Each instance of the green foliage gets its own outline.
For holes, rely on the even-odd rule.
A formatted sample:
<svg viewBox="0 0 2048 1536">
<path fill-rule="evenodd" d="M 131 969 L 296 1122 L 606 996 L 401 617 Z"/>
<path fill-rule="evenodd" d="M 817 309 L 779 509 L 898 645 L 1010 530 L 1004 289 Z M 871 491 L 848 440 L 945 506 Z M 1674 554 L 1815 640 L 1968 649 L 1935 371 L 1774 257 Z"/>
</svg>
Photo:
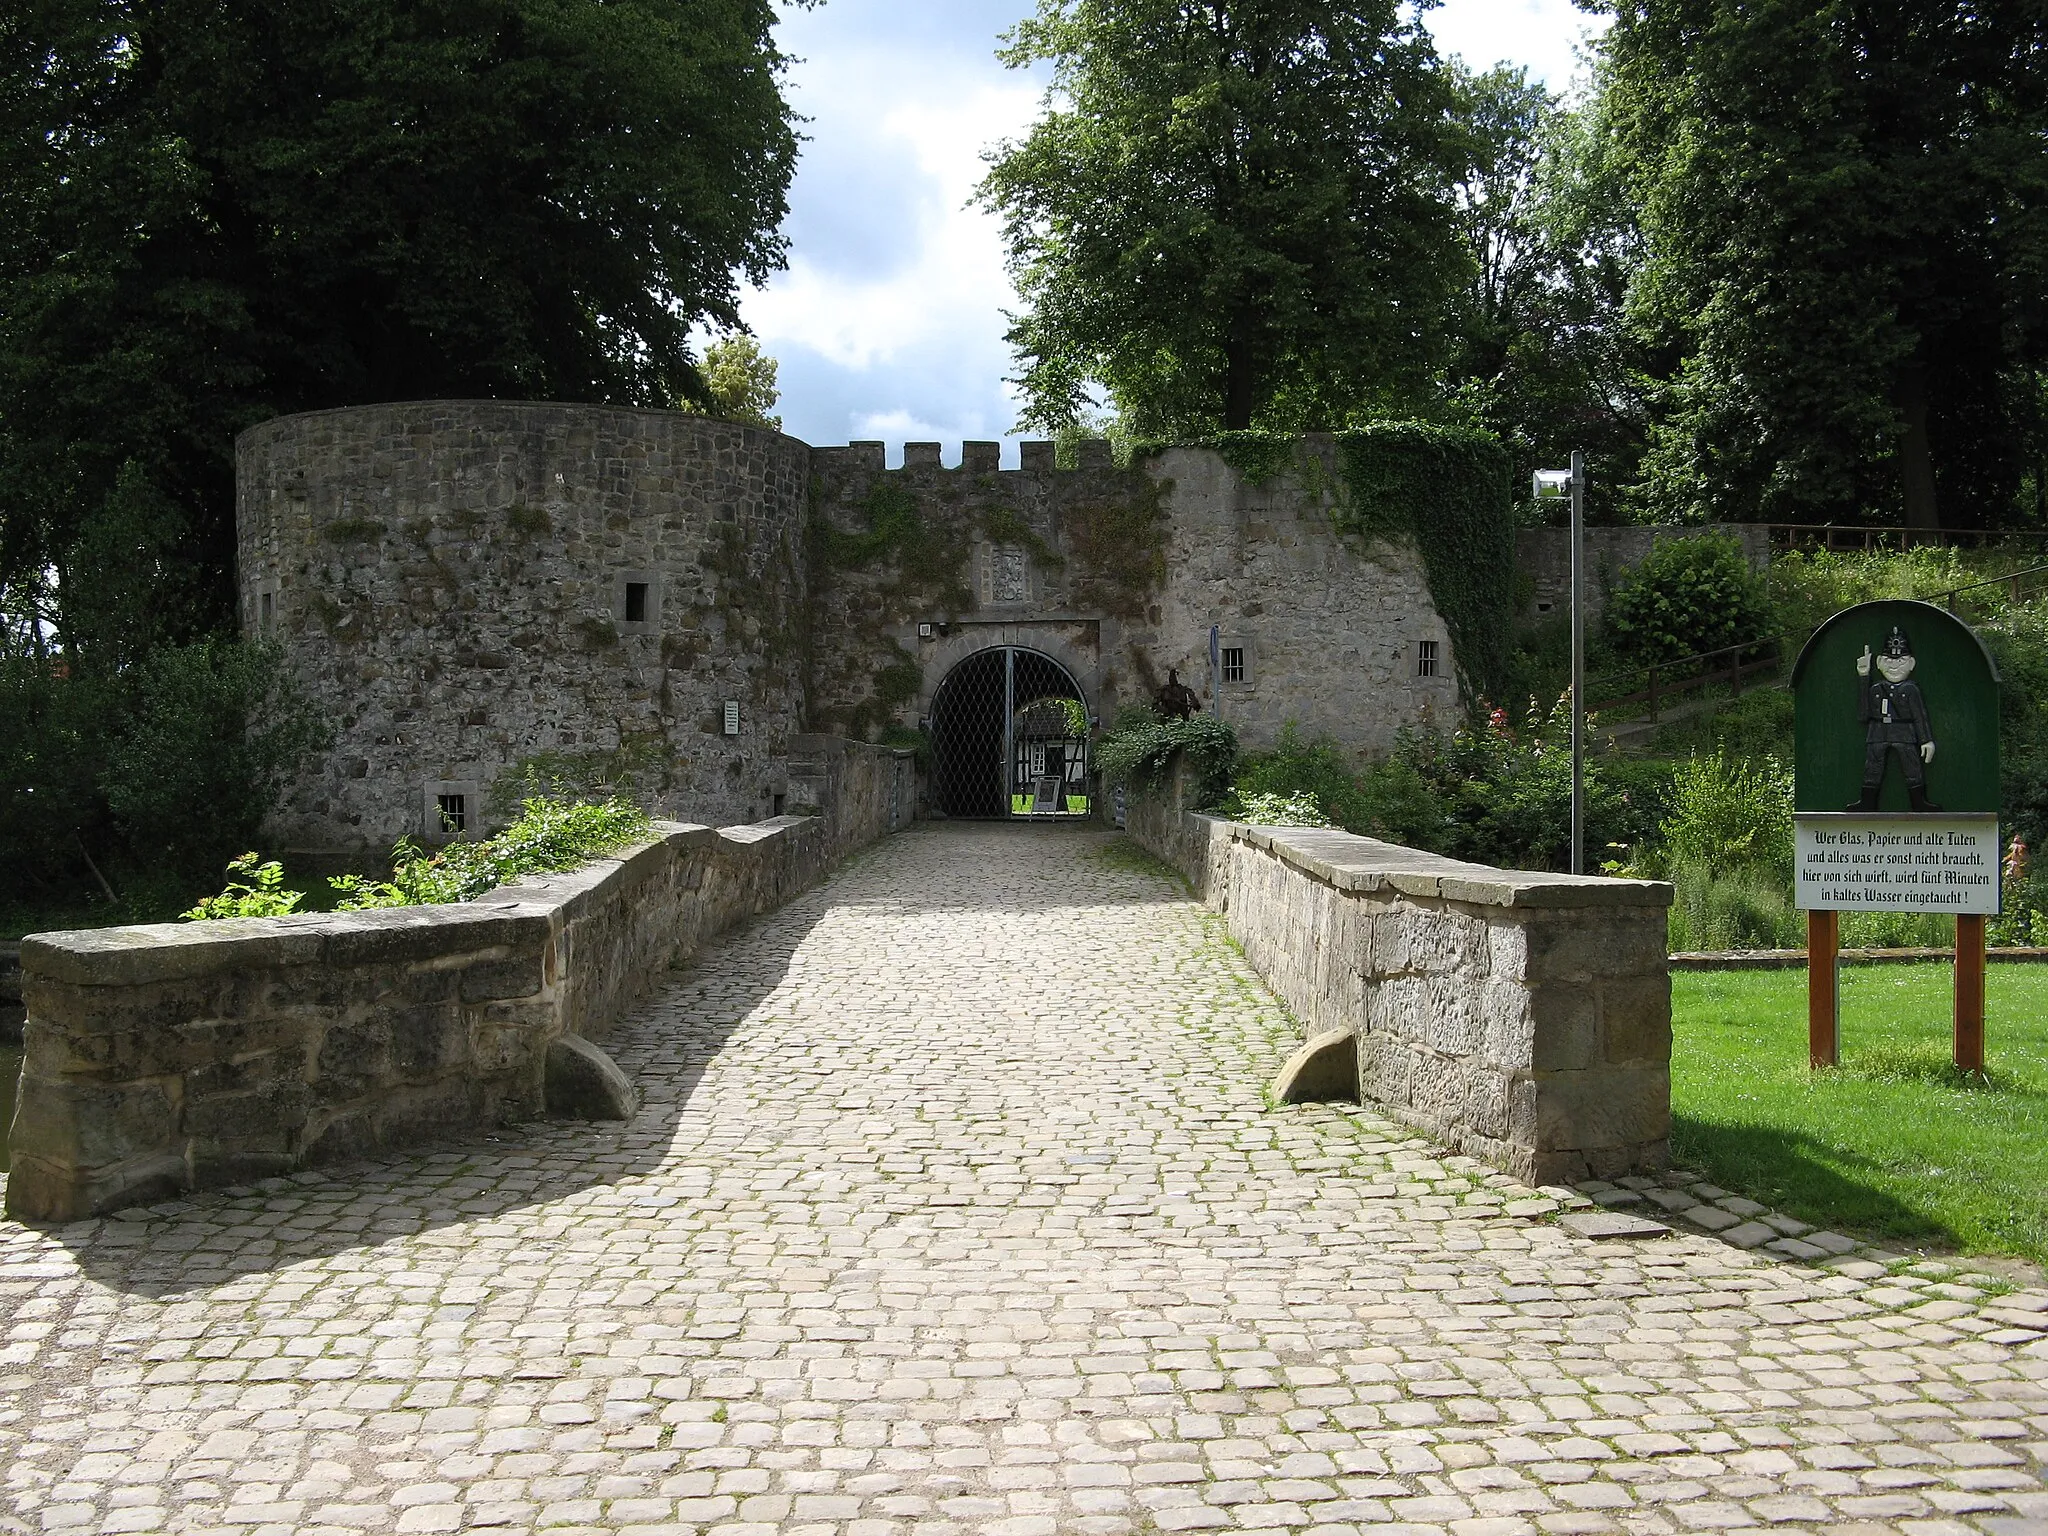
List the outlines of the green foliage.
<svg viewBox="0 0 2048 1536">
<path fill-rule="evenodd" d="M 58 627 L 67 645 L 88 628 L 98 597 L 73 562 L 94 520 L 136 488 L 183 523 L 176 545 L 199 609 L 167 636 L 180 643 L 226 627 L 232 612 L 234 434 L 278 412 L 391 399 L 490 397 L 661 404 L 702 395 L 688 340 L 695 324 L 737 325 L 739 290 L 782 264 L 781 222 L 797 147 L 767 0 L 700 6 L 669 0 L 505 0 L 490 7 L 372 0 L 230 6 L 50 0 L 9 10 L 0 80 L 8 158 L 0 197 L 0 583 L 54 567 L 62 577 Z"/>
<path fill-rule="evenodd" d="M 1979 526 L 2012 517 L 2023 462 L 2038 459 L 2040 374 L 2048 316 L 2035 297 L 2048 255 L 2048 226 L 2032 213 L 2041 205 L 2041 136 L 2048 122 L 2037 15 L 2021 5 L 1956 7 L 1915 0 L 1875 7 L 1813 5 L 1807 0 L 1618 0 L 1605 39 L 1610 125 L 1643 231 L 1647 258 L 1632 287 L 1631 308 L 1651 348 L 1667 358 L 1638 504 L 1658 521 L 1750 520 Z"/>
<path fill-rule="evenodd" d="M 1255 802 L 1275 807 L 1299 802 L 1311 808 L 1316 820 L 1269 823 L 1284 825 L 1332 825 L 1363 834 L 1372 823 L 1372 807 L 1361 792 L 1357 773 L 1337 744 L 1325 739 L 1305 741 L 1293 723 L 1285 725 L 1272 751 L 1245 754 L 1237 767 L 1231 799 L 1225 808 L 1235 819 L 1251 820 L 1248 810 Z"/>
<path fill-rule="evenodd" d="M 228 863 L 228 881 L 221 894 L 204 899 L 180 916 L 189 920 L 284 916 L 295 911 L 305 898 L 305 893 L 282 889 L 284 874 L 283 866 L 276 861 L 260 862 L 260 855 L 251 850 Z"/>
<path fill-rule="evenodd" d="M 467 900 L 522 876 L 570 870 L 650 837 L 653 828 L 644 810 L 618 799 L 595 803 L 531 798 L 524 802 L 522 815 L 498 835 L 484 841 L 452 843 L 429 853 L 404 838 L 393 849 L 393 875 L 387 883 L 357 875 L 335 877 L 329 882 L 340 895 L 337 911 L 452 903 Z"/>
<path fill-rule="evenodd" d="M 1639 263 L 1637 216 L 1618 168 L 1596 61 L 1594 90 L 1577 110 L 1568 110 L 1523 70 L 1503 65 L 1476 75 L 1453 64 L 1459 99 L 1458 119 L 1471 147 L 1473 168 L 1456 191 L 1457 217 L 1472 260 L 1468 281 L 1455 303 L 1444 385 L 1452 411 L 1498 437 L 1512 461 L 1514 484 L 1525 485 L 1533 469 L 1563 466 L 1575 449 L 1585 453 L 1590 474 L 1585 516 L 1593 523 L 1621 521 L 1619 490 L 1635 480 L 1648 422 L 1643 377 L 1652 362 L 1626 318 L 1630 281 Z"/>
<path fill-rule="evenodd" d="M 1644 559 L 1624 575 L 1607 602 L 1603 622 L 1607 647 L 1633 665 L 1677 660 L 1773 634 L 1773 619 L 1762 583 L 1750 567 L 1739 542 L 1732 536 L 1714 534 L 1659 540 Z"/>
<path fill-rule="evenodd" d="M 1386 420 L 1338 437 L 1344 499 L 1340 504 L 1339 525 L 1362 533 L 1411 533 L 1420 549 L 1433 601 L 1451 636 L 1452 660 L 1467 698 L 1474 702 L 1494 694 L 1504 677 L 1507 638 L 1513 613 L 1514 530 L 1508 460 L 1497 441 L 1475 429 Z"/>
<path fill-rule="evenodd" d="M 1324 814 L 1313 795 L 1305 792 L 1285 795 L 1270 793 L 1236 791 L 1219 807 L 1219 814 L 1233 820 L 1256 826 L 1315 828 L 1329 828 L 1337 825 Z"/>
<path fill-rule="evenodd" d="M 1717 753 L 1678 764 L 1671 778 L 1671 814 L 1663 829 L 1664 845 L 1674 863 L 1695 863 L 1723 869 L 1738 867 L 1768 872 L 1789 886 L 1793 855 L 1791 774 L 1773 757 L 1751 762 Z"/>
<path fill-rule="evenodd" d="M 1186 764 L 1191 805 L 1197 808 L 1213 804 L 1228 790 L 1238 751 L 1236 737 L 1232 727 L 1210 715 L 1198 714 L 1185 720 L 1165 720 L 1143 707 L 1126 710 L 1095 745 L 1094 760 L 1106 783 L 1144 792 L 1158 788 L 1169 765 L 1178 753 Z"/>
<path fill-rule="evenodd" d="M 17 894 L 38 890 L 54 901 L 98 882 L 92 866 L 124 892 L 132 885 L 183 884 L 211 880 L 236 852 L 248 846 L 302 754 L 323 742 L 326 728 L 288 684 L 273 649 L 216 643 L 152 650 L 117 674 L 62 675 L 35 657 L 0 658 L 0 804 L 0 881 Z"/>
<path fill-rule="evenodd" d="M 757 339 L 744 332 L 734 332 L 707 347 L 700 370 L 716 416 L 739 423 L 779 431 L 782 418 L 769 414 L 779 398 L 777 360 L 763 353 Z"/>
<path fill-rule="evenodd" d="M 1452 94 L 1422 29 L 1390 0 L 1261 8 L 1233 0 L 1193 8 L 1158 0 L 1046 0 L 1008 36 L 1007 64 L 1051 63 L 1055 90 L 1031 133 L 994 153 L 981 199 L 1002 217 L 1023 309 L 1009 335 L 1021 361 L 1025 424 L 1053 430 L 1079 420 L 1100 390 L 1137 435 L 1185 437 L 1223 428 L 1338 425 L 1361 407 L 1421 397 L 1436 359 L 1439 319 L 1463 265 L 1446 193 L 1462 168 L 1463 142 L 1451 123 Z"/>
</svg>

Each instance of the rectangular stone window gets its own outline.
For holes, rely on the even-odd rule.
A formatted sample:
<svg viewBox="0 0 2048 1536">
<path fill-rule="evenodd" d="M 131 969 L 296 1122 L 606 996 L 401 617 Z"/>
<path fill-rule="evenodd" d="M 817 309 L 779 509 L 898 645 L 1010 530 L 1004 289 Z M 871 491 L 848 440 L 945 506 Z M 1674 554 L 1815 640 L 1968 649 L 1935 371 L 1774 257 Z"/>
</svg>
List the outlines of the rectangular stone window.
<svg viewBox="0 0 2048 1536">
<path fill-rule="evenodd" d="M 660 621 L 661 591 L 657 573 L 649 570 L 628 570 L 614 573 L 611 604 L 613 620 L 622 635 L 652 633 L 658 630 Z"/>
<path fill-rule="evenodd" d="M 426 844 L 437 845 L 484 836 L 486 819 L 482 784 L 475 780 L 427 780 L 423 787 L 419 834 Z"/>
<path fill-rule="evenodd" d="M 1241 684 L 1248 680 L 1248 672 L 1245 647 L 1240 646 L 1223 646 L 1220 651 L 1222 682 Z"/>
<path fill-rule="evenodd" d="M 1421 677 L 1436 677 L 1441 675 L 1440 668 L 1439 641 L 1434 640 L 1421 640 L 1418 645 L 1417 675 Z"/>
</svg>

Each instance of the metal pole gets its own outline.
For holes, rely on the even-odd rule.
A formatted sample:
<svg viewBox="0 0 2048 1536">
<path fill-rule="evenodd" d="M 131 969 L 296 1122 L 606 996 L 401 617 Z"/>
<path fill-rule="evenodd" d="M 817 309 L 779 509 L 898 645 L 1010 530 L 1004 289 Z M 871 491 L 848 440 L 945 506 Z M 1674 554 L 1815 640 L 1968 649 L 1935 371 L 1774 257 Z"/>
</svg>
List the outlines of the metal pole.
<svg viewBox="0 0 2048 1536">
<path fill-rule="evenodd" d="M 1572 748 L 1570 872 L 1584 874 L 1584 668 L 1585 644 L 1583 526 L 1584 459 L 1582 453 L 1573 451 L 1570 461 L 1571 697 L 1571 744 Z"/>
<path fill-rule="evenodd" d="M 1003 814 L 1006 818 L 1014 814 L 1014 730 L 1015 648 L 1005 647 L 1005 705 L 1003 730 L 1002 805 Z"/>
</svg>

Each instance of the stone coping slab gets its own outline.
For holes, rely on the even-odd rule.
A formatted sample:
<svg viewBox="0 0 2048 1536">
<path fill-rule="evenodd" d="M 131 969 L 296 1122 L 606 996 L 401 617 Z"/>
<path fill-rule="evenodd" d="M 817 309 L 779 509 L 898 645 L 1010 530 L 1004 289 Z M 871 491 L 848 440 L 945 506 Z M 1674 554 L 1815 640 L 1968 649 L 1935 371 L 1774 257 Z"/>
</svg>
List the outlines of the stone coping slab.
<svg viewBox="0 0 2048 1536">
<path fill-rule="evenodd" d="M 87 987 L 122 987 L 194 978 L 226 971 L 415 960 L 439 952 L 458 929 L 464 946 L 544 944 L 556 921 L 571 921 L 631 878 L 636 857 L 664 844 L 672 854 L 711 846 L 720 839 L 755 844 L 812 819 L 788 816 L 762 826 L 718 830 L 694 824 L 656 822 L 656 836 L 569 872 L 524 877 L 463 902 L 399 908 L 148 924 L 27 935 L 21 945 L 24 968 L 46 979 Z"/>
<path fill-rule="evenodd" d="M 1240 839 L 1344 891 L 1369 892 L 1391 890 L 1408 895 L 1506 907 L 1671 906 L 1674 889 L 1668 882 L 1497 869 L 1334 829 L 1286 828 L 1223 822 Z"/>
</svg>

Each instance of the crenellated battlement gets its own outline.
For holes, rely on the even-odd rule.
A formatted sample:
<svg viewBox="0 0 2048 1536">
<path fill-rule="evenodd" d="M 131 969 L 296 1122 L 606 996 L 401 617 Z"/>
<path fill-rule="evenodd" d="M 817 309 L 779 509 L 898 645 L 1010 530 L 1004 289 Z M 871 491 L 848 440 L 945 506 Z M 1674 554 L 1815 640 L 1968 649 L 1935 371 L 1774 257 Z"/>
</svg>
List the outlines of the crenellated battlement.
<svg viewBox="0 0 2048 1536">
<path fill-rule="evenodd" d="M 961 463 L 949 467 L 942 462 L 943 444 L 936 442 L 905 442 L 903 464 L 892 470 L 886 463 L 886 445 L 880 441 L 855 441 L 843 446 L 813 448 L 814 465 L 826 474 L 892 474 L 901 472 L 1030 475 L 1098 473 L 1116 468 L 1112 446 L 1106 439 L 1083 439 L 1075 444 L 1075 467 L 1063 470 L 1055 463 L 1056 445 L 1049 441 L 1030 440 L 1019 443 L 1019 466 L 1011 470 L 1001 467 L 1001 442 L 969 440 L 962 443 Z"/>
</svg>

